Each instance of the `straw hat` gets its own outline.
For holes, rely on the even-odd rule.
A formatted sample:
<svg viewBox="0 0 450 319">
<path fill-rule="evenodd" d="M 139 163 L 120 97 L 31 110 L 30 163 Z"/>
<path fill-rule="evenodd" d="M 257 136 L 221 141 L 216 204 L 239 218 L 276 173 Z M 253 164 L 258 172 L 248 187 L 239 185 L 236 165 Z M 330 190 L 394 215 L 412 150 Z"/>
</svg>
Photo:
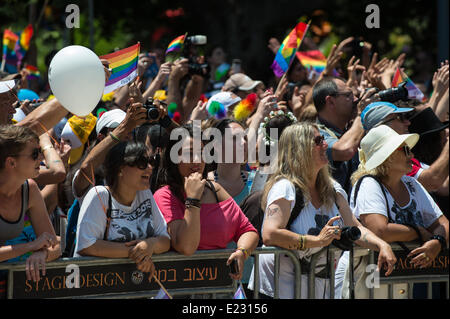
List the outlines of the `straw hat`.
<svg viewBox="0 0 450 319">
<path fill-rule="evenodd" d="M 372 129 L 371 129 L 365 137 L 361 140 L 359 152 L 360 163 L 363 164 L 367 170 L 372 170 L 380 165 L 398 148 L 405 142 L 411 149 L 418 142 L 419 136 L 418 134 L 399 134 L 389 127 L 385 125 L 381 125 Z"/>
</svg>

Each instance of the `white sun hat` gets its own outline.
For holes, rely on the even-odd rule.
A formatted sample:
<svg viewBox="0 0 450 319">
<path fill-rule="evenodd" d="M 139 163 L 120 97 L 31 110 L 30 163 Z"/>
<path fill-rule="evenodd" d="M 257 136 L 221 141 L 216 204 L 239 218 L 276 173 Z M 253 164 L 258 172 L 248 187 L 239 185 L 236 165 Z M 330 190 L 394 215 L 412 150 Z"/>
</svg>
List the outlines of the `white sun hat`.
<svg viewBox="0 0 450 319">
<path fill-rule="evenodd" d="M 419 139 L 419 134 L 399 134 L 389 127 L 385 125 L 381 125 L 372 129 L 371 129 L 365 137 L 361 140 L 359 152 L 360 163 L 363 164 L 367 170 L 372 170 L 380 165 L 397 149 L 404 143 L 412 149 Z"/>
</svg>

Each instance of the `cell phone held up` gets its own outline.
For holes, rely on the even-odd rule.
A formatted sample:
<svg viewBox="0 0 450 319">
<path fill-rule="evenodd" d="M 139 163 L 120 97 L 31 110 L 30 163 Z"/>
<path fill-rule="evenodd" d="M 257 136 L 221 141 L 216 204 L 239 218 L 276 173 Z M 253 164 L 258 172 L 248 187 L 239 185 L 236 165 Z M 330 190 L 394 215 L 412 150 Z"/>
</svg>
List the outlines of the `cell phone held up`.
<svg viewBox="0 0 450 319">
<path fill-rule="evenodd" d="M 233 259 L 229 265 L 230 273 L 234 275 L 238 274 L 239 272 L 238 264 L 236 259 Z"/>
</svg>

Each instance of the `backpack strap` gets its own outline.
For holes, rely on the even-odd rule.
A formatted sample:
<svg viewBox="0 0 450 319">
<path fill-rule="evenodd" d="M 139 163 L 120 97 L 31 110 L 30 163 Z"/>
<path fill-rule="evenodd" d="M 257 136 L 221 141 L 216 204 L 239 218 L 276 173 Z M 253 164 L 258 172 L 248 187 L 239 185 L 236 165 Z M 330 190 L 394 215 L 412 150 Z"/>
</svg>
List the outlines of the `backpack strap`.
<svg viewBox="0 0 450 319">
<path fill-rule="evenodd" d="M 380 188 L 381 188 L 385 201 L 388 220 L 389 223 L 395 223 L 395 222 L 391 216 L 387 196 L 382 183 L 378 177 L 373 175 L 368 174 L 361 177 L 358 181 L 355 186 L 354 198 L 353 199 L 354 205 L 356 205 L 356 201 L 357 195 L 363 179 L 367 177 L 371 177 L 372 178 L 378 183 Z M 422 245 L 423 243 L 420 232 L 416 226 L 414 225 L 409 224 L 405 224 L 405 226 L 409 226 L 415 230 Z M 410 251 L 403 242 L 396 242 L 408 255 Z"/>
<path fill-rule="evenodd" d="M 289 229 L 294 220 L 297 218 L 304 207 L 305 206 L 303 193 L 302 192 L 298 186 L 295 186 L 295 193 L 296 191 L 295 199 L 295 203 L 294 207 L 291 212 L 287 225 L 286 224 L 286 229 Z"/>
<path fill-rule="evenodd" d="M 217 192 L 213 184 L 210 180 L 206 180 L 206 182 L 205 186 L 209 188 L 213 193 L 216 199 L 217 204 L 218 203 L 220 202 L 218 196 L 217 197 Z"/>
<path fill-rule="evenodd" d="M 107 189 L 108 193 L 108 207 L 106 213 L 107 220 L 106 227 L 104 234 L 104 236 L 103 240 L 105 240 L 106 242 L 107 238 L 109 229 L 111 220 L 111 213 L 112 209 L 111 200 L 112 202 L 111 196 L 112 198 L 111 193 L 108 188 L 104 187 Z"/>
</svg>

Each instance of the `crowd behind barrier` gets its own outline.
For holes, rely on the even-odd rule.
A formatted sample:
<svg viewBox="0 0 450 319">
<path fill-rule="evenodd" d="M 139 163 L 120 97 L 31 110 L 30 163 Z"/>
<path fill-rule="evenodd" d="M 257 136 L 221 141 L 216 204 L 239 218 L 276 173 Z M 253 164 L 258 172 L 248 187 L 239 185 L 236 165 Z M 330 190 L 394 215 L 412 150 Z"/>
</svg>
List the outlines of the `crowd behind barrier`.
<svg viewBox="0 0 450 319">
<path fill-rule="evenodd" d="M 351 36 L 331 46 L 326 58 L 319 49 L 325 40 L 311 35 L 309 23 L 299 22 L 282 44 L 272 37 L 268 47 L 274 53 L 273 77 L 264 81 L 252 79 L 245 70 L 245 62 L 234 59 L 231 67 L 227 62 L 225 48 L 213 47 L 203 56 L 199 47 L 205 44 L 206 36 L 185 34 L 171 41 L 166 51 L 144 52 L 139 43 L 100 57 L 85 47 L 70 46 L 46 58 L 49 80 L 32 76 L 26 67 L 16 73 L 2 71 L 11 60 L 3 59 L 0 83 L 0 295 L 6 292 L 8 298 L 150 298 L 162 290 L 178 297 L 193 296 L 231 297 L 241 281 L 249 298 L 351 298 L 417 298 L 421 296 L 449 298 L 448 255 L 449 137 L 449 61 L 413 76 L 416 84 L 405 74 L 404 63 L 406 58 L 420 60 L 406 49 L 396 57 L 378 57 L 371 44 Z M 13 32 L 5 32 L 4 53 L 15 49 L 14 38 Z M 380 267 L 379 276 L 373 274 L 373 265 Z M 88 65 L 92 73 L 79 71 Z"/>
<path fill-rule="evenodd" d="M 0 270 L 7 271 L 8 275 L 6 298 L 10 299 L 47 298 L 100 298 L 109 299 L 154 298 L 160 288 L 154 281 L 152 286 L 138 286 L 144 281 L 152 281 L 136 270 L 132 261 L 128 259 L 114 259 L 91 257 L 62 258 L 46 264 L 48 276 L 41 278 L 42 283 L 49 278 L 46 288 L 44 283 L 41 287 L 41 294 L 28 295 L 35 286 L 38 291 L 39 284 L 20 281 L 26 277 L 16 275 L 24 272 L 26 265 L 22 262 L 0 264 Z M 231 298 L 238 287 L 239 282 L 226 277 L 227 267 L 223 268 L 226 258 L 233 250 L 225 249 L 223 250 L 197 251 L 193 256 L 184 256 L 174 252 L 170 252 L 158 255 L 153 258 L 157 268 L 157 275 L 161 283 L 171 295 L 177 298 Z M 413 285 L 419 283 L 426 283 L 426 298 L 433 299 L 432 283 L 445 283 L 445 291 L 441 289 L 441 293 L 446 294 L 442 298 L 449 299 L 449 260 L 447 252 L 431 272 L 416 270 L 417 274 L 411 273 L 411 266 L 397 265 L 398 274 L 388 277 L 379 276 L 379 285 L 385 285 L 383 294 L 375 293 L 376 287 L 369 288 L 369 299 L 377 298 L 398 299 L 413 299 Z M 252 255 L 255 259 L 255 286 L 259 288 L 259 274 L 256 266 L 259 261 L 259 256 L 263 254 L 275 254 L 275 288 L 274 299 L 279 299 L 279 256 L 283 254 L 288 256 L 295 266 L 295 299 L 300 299 L 302 284 L 300 277 L 303 273 L 297 256 L 294 251 L 272 247 L 256 248 Z M 65 281 L 71 273 L 66 267 L 76 265 L 80 270 L 80 275 L 83 279 L 79 293 L 75 287 L 63 293 L 58 292 L 64 284 L 59 281 L 55 285 L 55 279 L 62 273 L 66 273 Z M 99 281 L 97 274 L 119 273 L 122 269 L 124 275 L 110 281 L 127 287 L 125 292 L 115 292 L 112 283 L 109 288 L 105 279 L 104 290 L 98 291 Z M 312 256 L 310 272 L 306 273 L 308 277 L 308 299 L 314 299 L 315 293 L 315 263 L 321 255 L 320 251 Z M 192 281 L 196 280 L 195 275 L 196 267 L 205 267 L 210 260 L 218 261 L 213 264 L 216 270 L 215 275 L 212 271 L 208 280 L 208 272 L 197 272 L 197 280 L 207 284 L 190 287 Z M 330 260 L 328 264 L 330 272 L 330 299 L 335 299 L 335 273 L 334 260 Z M 375 264 L 376 252 L 370 251 L 369 256 L 370 264 Z M 256 288 L 251 296 L 246 296 L 251 299 L 259 299 L 259 292 Z M 177 277 L 174 272 L 183 270 L 185 275 L 189 273 L 188 277 Z M 94 284 L 92 290 L 83 290 L 90 280 Z M 88 273 L 93 269 L 98 272 L 90 279 Z M 342 252 L 339 248 L 332 246 L 329 251 Z M 354 251 L 362 251 L 367 249 L 355 247 Z M 394 250 L 401 250 L 400 246 L 394 244 Z M 408 244 L 408 248 L 416 248 L 418 245 Z M 406 275 L 402 275 L 401 271 L 408 271 L 408 267 L 410 272 Z M 218 283 L 213 282 L 217 276 L 221 277 Z M 51 272 L 55 269 L 59 269 L 58 275 Z M 354 298 L 360 299 L 357 293 Z"/>
</svg>

